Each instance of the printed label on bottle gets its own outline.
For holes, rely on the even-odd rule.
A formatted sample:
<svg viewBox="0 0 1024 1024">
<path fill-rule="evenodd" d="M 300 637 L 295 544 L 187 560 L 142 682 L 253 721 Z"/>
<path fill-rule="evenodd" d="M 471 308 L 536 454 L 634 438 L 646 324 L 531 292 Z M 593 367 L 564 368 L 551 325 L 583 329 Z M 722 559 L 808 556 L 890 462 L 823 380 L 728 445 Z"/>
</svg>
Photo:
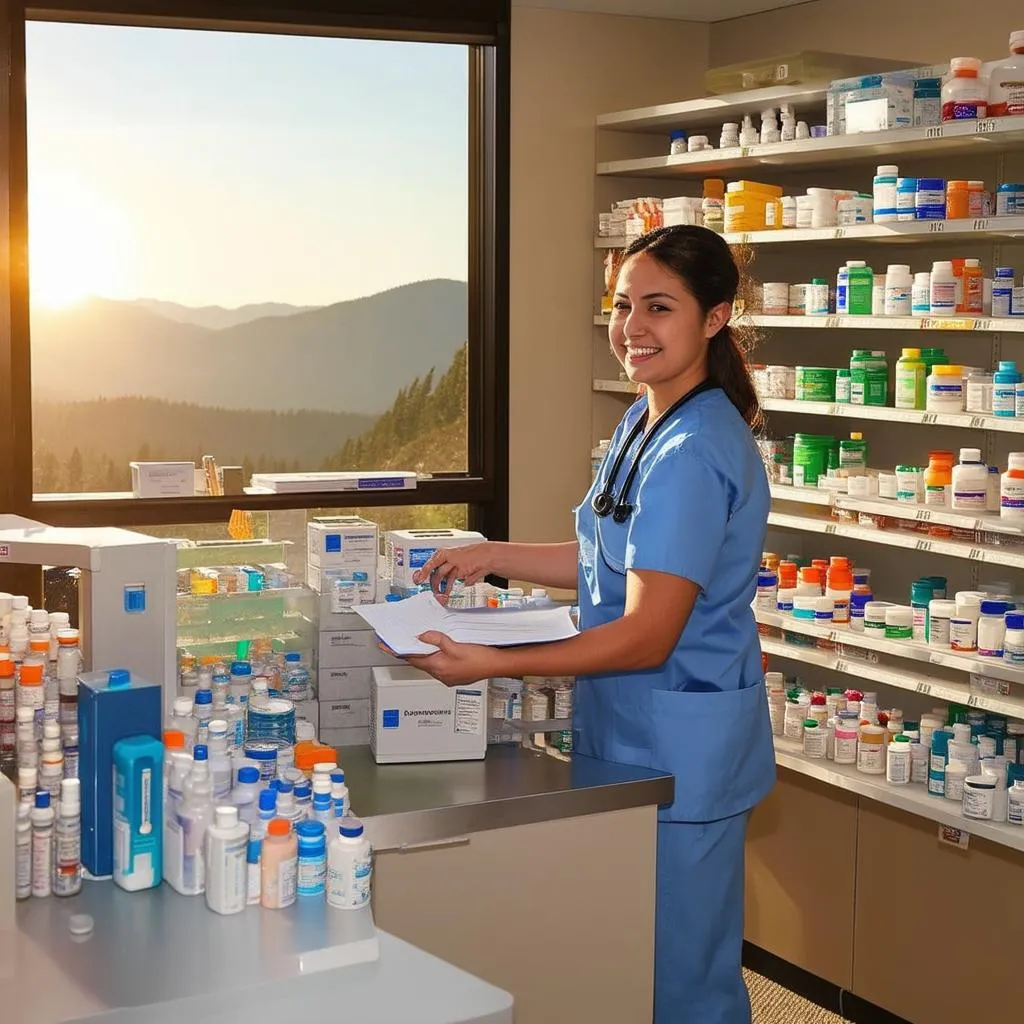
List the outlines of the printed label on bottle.
<svg viewBox="0 0 1024 1024">
<path fill-rule="evenodd" d="M 17 893 L 22 894 L 30 892 L 32 884 L 33 856 L 31 837 L 29 835 L 24 842 L 19 839 L 16 850 L 15 883 Z"/>
<path fill-rule="evenodd" d="M 960 510 L 970 510 L 985 511 L 987 507 L 987 489 L 985 490 L 954 490 L 954 507 Z"/>
<path fill-rule="evenodd" d="M 913 606 L 912 635 L 913 640 L 921 642 L 925 642 L 927 637 L 927 609 L 920 606 Z"/>
<path fill-rule="evenodd" d="M 979 647 L 977 652 L 979 656 L 993 658 L 1003 658 L 1003 650 L 1001 649 Z"/>
<path fill-rule="evenodd" d="M 859 771 L 870 773 L 881 773 L 885 766 L 885 750 L 881 744 L 871 744 L 859 743 L 857 765 Z"/>
<path fill-rule="evenodd" d="M 46 896 L 50 894 L 52 890 L 51 876 L 53 863 L 52 856 L 53 849 L 51 832 L 48 830 L 43 833 L 32 832 L 31 853 L 32 889 L 33 895 Z"/>
<path fill-rule="evenodd" d="M 261 872 L 259 863 L 247 865 L 247 903 L 251 905 L 259 903 L 261 898 Z"/>
<path fill-rule="evenodd" d="M 307 896 L 321 895 L 325 894 L 327 872 L 326 855 L 315 858 L 299 858 L 297 872 L 297 891 L 300 896 Z"/>
<path fill-rule="evenodd" d="M 942 121 L 969 120 L 981 120 L 987 117 L 987 100 L 962 100 L 960 101 L 949 101 L 942 104 Z"/>
<path fill-rule="evenodd" d="M 911 769 L 911 782 L 917 784 L 923 784 L 927 782 L 928 776 L 928 762 L 926 758 L 917 758 L 912 760 Z"/>
<path fill-rule="evenodd" d="M 925 505 L 933 507 L 949 507 L 950 487 L 946 485 L 931 485 L 925 487 Z"/>
<path fill-rule="evenodd" d="M 286 907 L 291 905 L 295 902 L 297 886 L 297 858 L 292 858 L 281 861 L 278 872 L 278 907 Z"/>
</svg>

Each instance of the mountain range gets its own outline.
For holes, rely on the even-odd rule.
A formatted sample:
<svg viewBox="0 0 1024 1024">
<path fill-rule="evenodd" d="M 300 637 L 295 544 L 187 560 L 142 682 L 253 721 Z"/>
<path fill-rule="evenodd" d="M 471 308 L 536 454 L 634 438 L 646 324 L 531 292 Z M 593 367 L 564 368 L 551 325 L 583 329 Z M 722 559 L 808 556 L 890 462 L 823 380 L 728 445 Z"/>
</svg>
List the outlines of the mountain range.
<svg viewBox="0 0 1024 1024">
<path fill-rule="evenodd" d="M 33 309 L 31 324 L 34 403 L 136 397 L 221 409 L 287 412 L 297 410 L 376 416 L 391 406 L 398 390 L 435 368 L 440 375 L 467 337 L 467 284 L 455 280 L 435 279 L 401 286 L 372 296 L 311 309 L 273 304 L 229 310 L 214 307 L 196 310 L 152 300 L 132 301 L 93 299 L 62 310 Z"/>
</svg>

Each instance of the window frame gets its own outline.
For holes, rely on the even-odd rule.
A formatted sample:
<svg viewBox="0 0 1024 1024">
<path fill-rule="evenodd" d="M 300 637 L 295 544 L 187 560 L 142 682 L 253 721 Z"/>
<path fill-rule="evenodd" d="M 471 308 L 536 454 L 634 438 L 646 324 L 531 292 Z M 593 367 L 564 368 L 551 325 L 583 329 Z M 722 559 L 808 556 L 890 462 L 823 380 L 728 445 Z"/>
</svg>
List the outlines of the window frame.
<svg viewBox="0 0 1024 1024">
<path fill-rule="evenodd" d="M 63 0 L 41 8 L 8 1 L 0 4 L 0 61 L 11 72 L 0 79 L 0 230 L 4 255 L 0 267 L 0 509 L 58 526 L 172 525 L 226 520 L 232 509 L 260 510 L 332 507 L 469 504 L 471 527 L 494 539 L 508 539 L 508 288 L 510 87 L 509 0 L 304 0 L 302 7 L 283 8 L 265 0 L 91 0 Z M 154 499 L 38 498 L 33 494 L 31 359 L 28 289 L 28 198 L 25 25 L 27 20 L 389 39 L 460 44 L 469 46 L 469 161 L 467 474 L 435 474 L 410 491 L 295 494 Z"/>
</svg>

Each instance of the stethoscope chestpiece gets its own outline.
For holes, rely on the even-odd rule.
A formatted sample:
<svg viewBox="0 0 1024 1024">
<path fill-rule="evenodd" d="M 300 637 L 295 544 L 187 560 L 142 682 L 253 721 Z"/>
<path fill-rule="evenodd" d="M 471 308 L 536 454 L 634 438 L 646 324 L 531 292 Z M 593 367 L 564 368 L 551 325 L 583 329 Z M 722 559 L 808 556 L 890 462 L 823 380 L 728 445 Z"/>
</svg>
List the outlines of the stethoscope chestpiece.
<svg viewBox="0 0 1024 1024">
<path fill-rule="evenodd" d="M 603 490 L 594 495 L 592 502 L 592 509 L 597 516 L 604 518 L 611 514 L 616 507 L 613 495 L 606 490 Z"/>
<path fill-rule="evenodd" d="M 626 523 L 633 511 L 633 504 L 623 503 L 616 504 L 612 513 L 613 521 L 618 524 L 622 524 Z"/>
</svg>

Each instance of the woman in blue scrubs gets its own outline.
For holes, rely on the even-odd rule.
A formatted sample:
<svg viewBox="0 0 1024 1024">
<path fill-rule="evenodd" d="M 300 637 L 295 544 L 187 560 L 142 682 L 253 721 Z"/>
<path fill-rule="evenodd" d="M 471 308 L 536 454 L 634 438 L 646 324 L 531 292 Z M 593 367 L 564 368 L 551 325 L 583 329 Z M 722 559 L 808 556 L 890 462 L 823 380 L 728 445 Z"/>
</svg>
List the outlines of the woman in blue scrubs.
<svg viewBox="0 0 1024 1024">
<path fill-rule="evenodd" d="M 775 767 L 758 638 L 752 608 L 770 501 L 766 475 L 752 432 L 761 419 L 758 401 L 729 323 L 739 281 L 738 269 L 723 238 L 701 227 L 670 227 L 640 237 L 627 251 L 617 281 L 610 330 L 611 349 L 644 395 L 625 413 L 597 479 L 576 514 L 576 542 L 552 545 L 485 543 L 437 552 L 419 574 L 442 596 L 456 578 L 471 584 L 489 573 L 579 592 L 581 634 L 565 642 L 503 650 L 455 643 L 438 633 L 423 636 L 439 653 L 407 660 L 451 686 L 490 677 L 576 676 L 575 723 L 579 754 L 668 771 L 675 775 L 675 801 L 659 811 L 654 1022 L 658 1024 L 750 1024 L 750 1006 L 741 971 L 745 834 L 751 809 L 771 790 Z"/>
</svg>

